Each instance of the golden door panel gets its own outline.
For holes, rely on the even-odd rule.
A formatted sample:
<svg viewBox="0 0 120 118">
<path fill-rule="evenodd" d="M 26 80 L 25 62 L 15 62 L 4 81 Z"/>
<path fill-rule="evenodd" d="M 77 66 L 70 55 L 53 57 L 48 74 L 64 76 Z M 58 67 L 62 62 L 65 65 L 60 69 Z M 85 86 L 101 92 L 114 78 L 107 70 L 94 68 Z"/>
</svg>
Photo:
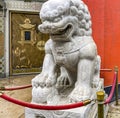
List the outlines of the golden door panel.
<svg viewBox="0 0 120 118">
<path fill-rule="evenodd" d="M 19 12 L 12 12 L 14 11 L 10 12 L 10 27 L 11 25 L 10 32 L 10 69 L 10 75 L 12 75 L 22 73 L 22 74 L 27 73 L 39 72 L 41 67 L 42 67 L 43 60 L 44 56 L 44 46 L 47 39 L 48 41 L 48 35 L 43 34 L 38 31 L 38 26 L 40 23 L 39 13 L 31 13 L 27 12 L 23 13 Z"/>
</svg>

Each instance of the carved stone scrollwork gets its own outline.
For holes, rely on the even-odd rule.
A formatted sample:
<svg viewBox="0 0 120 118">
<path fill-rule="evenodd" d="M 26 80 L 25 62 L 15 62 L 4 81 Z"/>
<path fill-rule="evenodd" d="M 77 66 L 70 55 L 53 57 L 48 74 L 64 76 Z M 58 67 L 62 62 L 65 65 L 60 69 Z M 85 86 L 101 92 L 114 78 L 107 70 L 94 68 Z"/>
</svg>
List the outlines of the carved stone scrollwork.
<svg viewBox="0 0 120 118">
<path fill-rule="evenodd" d="M 46 117 L 41 114 L 39 114 L 34 117 L 36 118 L 44 118 Z"/>
</svg>

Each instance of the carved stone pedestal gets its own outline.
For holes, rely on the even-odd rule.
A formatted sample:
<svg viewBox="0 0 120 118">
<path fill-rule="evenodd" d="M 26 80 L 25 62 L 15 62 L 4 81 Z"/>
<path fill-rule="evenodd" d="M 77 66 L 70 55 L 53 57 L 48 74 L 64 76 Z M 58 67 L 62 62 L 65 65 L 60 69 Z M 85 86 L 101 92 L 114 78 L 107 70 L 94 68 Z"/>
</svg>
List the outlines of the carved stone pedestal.
<svg viewBox="0 0 120 118">
<path fill-rule="evenodd" d="M 97 105 L 96 103 L 92 103 L 88 105 L 83 107 L 73 109 L 67 110 L 39 110 L 27 108 L 25 110 L 25 118 L 96 118 L 97 116 Z"/>
<path fill-rule="evenodd" d="M 97 102 L 91 102 L 91 103 L 85 106 L 77 108 L 66 110 L 39 110 L 27 108 L 25 108 L 25 118 L 97 118 L 97 108 L 98 110 L 97 105 L 98 107 Z M 53 99 L 50 101 L 49 99 L 49 103 L 52 103 L 48 105 L 51 105 L 68 104 L 69 99 L 67 98 L 69 97 L 65 98 L 60 96 L 66 95 L 69 96 L 66 94 L 70 93 L 70 88 L 69 90 L 65 92 L 65 90 L 63 94 L 64 95 L 58 96 L 56 97 L 60 99 L 59 100 L 56 104 L 57 99 L 54 99 L 54 96 Z M 104 92 L 103 86 L 104 80 L 101 78 L 97 85 L 98 86 L 95 86 L 95 83 L 93 83 L 93 88 L 93 92 L 96 93 L 98 89 L 99 90 L 103 90 Z M 104 105 L 104 118 L 106 118 L 108 111 L 108 104 L 106 105 Z M 105 98 L 106 100 L 107 96 L 105 93 Z M 98 87 L 96 88 L 94 88 L 94 87 Z M 95 98 L 95 97 L 96 96 L 92 97 Z"/>
<path fill-rule="evenodd" d="M 91 104 L 83 107 L 67 110 L 39 110 L 27 108 L 25 108 L 25 118 L 97 118 L 97 103 L 91 103 Z M 104 110 L 104 118 L 108 117 L 107 116 L 108 110 L 108 105 L 105 105 Z"/>
</svg>

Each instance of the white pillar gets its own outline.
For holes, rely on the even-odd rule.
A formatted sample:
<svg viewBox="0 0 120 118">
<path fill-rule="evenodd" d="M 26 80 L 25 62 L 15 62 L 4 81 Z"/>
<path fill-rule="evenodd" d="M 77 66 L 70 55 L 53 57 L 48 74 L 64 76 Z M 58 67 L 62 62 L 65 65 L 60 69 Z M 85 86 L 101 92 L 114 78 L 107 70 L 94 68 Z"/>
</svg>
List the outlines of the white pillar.
<svg viewBox="0 0 120 118">
<path fill-rule="evenodd" d="M 9 64 L 10 60 L 10 57 L 9 52 L 10 54 L 10 49 L 9 45 L 10 39 L 9 33 L 10 29 L 10 23 L 9 14 L 9 10 L 6 11 L 5 24 L 5 54 L 4 52 L 5 56 L 5 72 L 6 76 L 9 76 L 10 69 L 9 66 L 10 62 Z"/>
</svg>

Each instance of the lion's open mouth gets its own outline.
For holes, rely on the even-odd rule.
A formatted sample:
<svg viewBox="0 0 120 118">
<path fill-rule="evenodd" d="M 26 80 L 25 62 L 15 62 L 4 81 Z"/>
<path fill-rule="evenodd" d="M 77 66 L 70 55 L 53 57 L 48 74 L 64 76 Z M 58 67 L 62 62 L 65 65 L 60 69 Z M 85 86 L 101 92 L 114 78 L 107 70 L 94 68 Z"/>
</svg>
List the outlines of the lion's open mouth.
<svg viewBox="0 0 120 118">
<path fill-rule="evenodd" d="M 67 36 L 72 30 L 72 25 L 70 24 L 68 25 L 66 25 L 68 26 L 63 29 L 61 29 L 51 34 L 50 35 L 54 37 L 58 36 L 56 37 L 61 36 Z"/>
</svg>

